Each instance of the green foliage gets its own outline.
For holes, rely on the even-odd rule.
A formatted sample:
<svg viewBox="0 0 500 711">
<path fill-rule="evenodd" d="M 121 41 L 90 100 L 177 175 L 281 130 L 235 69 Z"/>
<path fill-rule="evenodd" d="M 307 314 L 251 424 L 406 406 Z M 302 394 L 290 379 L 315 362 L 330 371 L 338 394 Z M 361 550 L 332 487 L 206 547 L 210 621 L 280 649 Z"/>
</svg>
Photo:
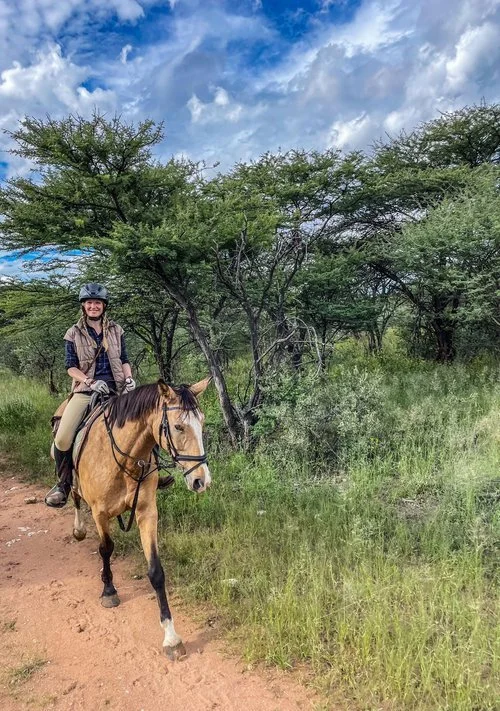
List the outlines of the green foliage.
<svg viewBox="0 0 500 711">
<path fill-rule="evenodd" d="M 53 473 L 53 464 L 50 459 L 51 432 L 50 427 L 50 419 L 60 403 L 48 394 L 47 388 L 32 380 L 25 378 L 15 377 L 7 371 L 0 370 L 0 448 L 13 456 L 17 462 L 27 467 L 35 479 L 43 478 L 48 482 Z"/>
<path fill-rule="evenodd" d="M 367 356 L 357 340 L 340 344 L 336 363 L 328 376 L 302 391 L 295 381 L 288 382 L 284 396 L 291 413 L 303 402 L 319 404 L 319 412 L 329 413 L 321 403 L 324 392 L 336 418 L 315 419 L 316 434 L 332 432 L 332 419 L 346 424 L 332 433 L 340 447 L 323 465 L 307 468 L 300 447 L 294 447 L 288 428 L 303 436 L 289 413 L 269 435 L 269 444 L 253 456 L 217 451 L 213 439 L 221 434 L 221 420 L 214 393 L 207 392 L 203 403 L 211 439 L 207 445 L 214 486 L 200 498 L 187 491 L 181 478 L 173 489 L 158 494 L 162 559 L 170 578 L 185 597 L 209 606 L 210 614 L 244 646 L 247 660 L 262 660 L 288 668 L 307 662 L 322 685 L 351 708 L 495 709 L 500 685 L 498 544 L 500 540 L 498 472 L 500 450 L 498 364 L 478 360 L 470 365 L 442 366 L 403 358 L 398 371 L 398 342 L 382 357 Z M 46 414 L 54 404 L 37 384 L 2 374 L 1 403 L 30 402 L 48 451 L 49 439 Z M 24 434 L 0 429 L 1 442 L 22 458 L 37 448 L 30 429 Z M 137 535 L 125 537 L 116 530 L 119 551 L 141 550 Z M 378 432 L 379 445 L 373 446 L 373 432 Z M 31 453 L 33 471 L 41 470 Z"/>
<path fill-rule="evenodd" d="M 330 470 L 346 461 L 353 453 L 368 452 L 379 441 L 383 419 L 383 405 L 381 394 L 381 377 L 376 374 L 371 375 L 356 368 L 339 366 L 326 376 L 319 378 L 302 378 L 284 377 L 274 382 L 266 404 L 262 408 L 256 428 L 256 435 L 262 435 L 261 448 L 272 452 L 283 463 L 299 463 L 303 467 L 324 465 Z"/>
<path fill-rule="evenodd" d="M 453 336 L 464 325 L 469 331 L 486 329 L 490 334 L 492 347 L 498 343 L 499 329 L 498 313 L 500 294 L 498 287 L 498 275 L 500 271 L 500 196 L 498 192 L 498 175 L 494 169 L 482 169 L 470 177 L 468 189 L 458 197 L 445 199 L 430 212 L 426 219 L 407 226 L 392 243 L 392 260 L 397 270 L 405 276 L 405 288 L 410 291 L 420 325 L 443 336 L 442 348 L 454 349 Z"/>
<path fill-rule="evenodd" d="M 0 429 L 6 432 L 24 434 L 28 429 L 32 428 L 36 421 L 36 413 L 29 402 L 24 400 L 13 400 L 2 405 L 0 409 Z"/>
<path fill-rule="evenodd" d="M 164 524 L 162 554 L 176 582 L 194 599 L 208 602 L 219 620 L 244 644 L 248 660 L 262 659 L 288 668 L 305 661 L 312 665 L 324 686 L 335 691 L 350 708 L 494 709 L 500 686 L 498 543 L 500 539 L 498 510 L 499 414 L 498 366 L 443 367 L 414 361 L 398 372 L 393 361 L 387 372 L 383 360 L 359 356 L 351 374 L 345 361 L 338 368 L 353 388 L 373 393 L 384 441 L 379 448 L 352 448 L 341 469 L 332 459 L 322 468 L 303 470 L 301 456 L 289 437 L 271 447 L 265 447 L 251 460 L 241 454 L 210 463 L 215 483 L 208 496 L 196 499 L 180 486 L 160 501 Z M 290 385 L 287 401 L 300 402 L 303 395 Z M 347 416 L 352 411 L 347 391 L 342 400 Z M 324 383 L 317 385 L 317 397 L 329 385 Z"/>
<path fill-rule="evenodd" d="M 398 137 L 378 146 L 379 163 L 384 166 L 398 164 L 411 169 L 415 167 L 426 170 L 430 168 L 445 168 L 459 166 L 474 168 L 490 163 L 497 163 L 500 156 L 500 135 L 498 129 L 500 125 L 500 106 L 496 104 L 489 105 L 482 103 L 451 112 L 444 112 L 437 118 L 420 125 L 410 134 L 403 133 Z"/>
<path fill-rule="evenodd" d="M 174 580 L 192 599 L 208 601 L 224 624 L 244 641 L 247 656 L 289 667 L 305 661 L 352 708 L 495 709 L 500 692 L 498 544 L 500 540 L 498 473 L 500 396 L 498 378 L 499 234 L 498 159 L 500 109 L 497 105 L 466 108 L 439 118 L 374 148 L 373 155 L 305 152 L 269 155 L 209 180 L 196 164 L 181 161 L 155 162 L 150 152 L 162 132 L 149 121 L 135 128 L 115 119 L 70 117 L 61 121 L 26 119 L 14 134 L 20 154 L 37 162 L 41 179 L 18 178 L 0 189 L 2 247 L 6 249 L 79 250 L 84 275 L 106 276 L 116 295 L 115 306 L 142 345 L 147 372 L 165 367 L 168 333 L 172 334 L 170 359 L 180 380 L 193 382 L 208 365 L 218 385 L 205 395 L 207 442 L 214 482 L 208 495 L 196 498 L 180 485 L 159 496 L 163 556 Z M 38 377 L 53 367 L 32 357 L 39 345 L 42 355 L 56 356 L 65 327 L 73 320 L 74 288 L 55 276 L 46 282 L 10 284 L 0 290 L 1 361 Z M 0 444 L 38 474 L 50 472 L 48 419 L 57 405 L 40 385 L 3 373 L 0 388 Z M 410 352 L 449 361 L 457 354 L 473 361 L 446 367 L 413 358 Z M 227 433 L 235 443 L 242 430 L 254 453 L 230 452 Z M 120 550 L 138 546 L 138 538 L 118 537 Z"/>
<path fill-rule="evenodd" d="M 13 134 L 17 153 L 36 162 L 39 176 L 9 180 L 0 190 L 1 244 L 7 249 L 67 252 L 78 249 L 82 274 L 102 274 L 116 289 L 125 323 L 141 342 L 136 359 L 154 362 L 165 378 L 175 376 L 176 355 L 196 344 L 214 378 L 225 423 L 233 445 L 255 443 L 255 425 L 269 403 L 267 383 L 283 372 L 305 373 L 313 360 L 325 371 L 331 361 L 334 344 L 351 333 L 366 337 L 371 353 L 382 350 L 384 334 L 391 323 L 405 325 L 409 352 L 446 361 L 495 350 L 498 339 L 498 142 L 499 108 L 481 105 L 445 115 L 375 147 L 373 154 L 291 150 L 287 153 L 267 154 L 252 163 L 239 163 L 227 174 L 208 179 L 200 165 L 187 161 L 155 162 L 151 150 L 161 138 L 161 128 L 148 121 L 135 126 L 95 114 L 90 120 L 71 116 L 60 121 L 25 119 Z M 57 320 L 39 330 L 43 336 L 38 344 L 26 334 L 30 328 L 38 328 L 48 320 L 31 301 L 25 307 L 37 312 L 33 317 L 22 313 L 22 293 L 6 309 L 7 326 L 17 322 L 24 332 L 13 349 L 26 374 L 47 373 L 53 390 L 58 386 L 53 360 Z M 232 392 L 225 381 L 230 357 L 243 358 L 249 366 L 245 385 Z M 67 285 L 54 277 L 51 290 L 69 296 Z"/>
</svg>

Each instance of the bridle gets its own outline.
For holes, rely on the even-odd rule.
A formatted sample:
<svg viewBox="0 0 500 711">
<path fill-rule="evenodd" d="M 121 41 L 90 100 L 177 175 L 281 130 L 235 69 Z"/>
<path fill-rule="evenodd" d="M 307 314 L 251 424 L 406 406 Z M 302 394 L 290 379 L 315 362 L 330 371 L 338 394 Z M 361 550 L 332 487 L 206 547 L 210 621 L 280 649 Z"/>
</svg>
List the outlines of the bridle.
<svg viewBox="0 0 500 711">
<path fill-rule="evenodd" d="M 185 478 L 200 466 L 207 463 L 207 456 L 205 453 L 201 455 L 184 455 L 180 454 L 175 446 L 171 433 L 167 412 L 173 410 L 178 410 L 183 409 L 179 406 L 168 406 L 164 403 L 162 407 L 162 417 L 159 428 L 159 439 L 158 443 L 161 448 L 161 442 L 163 434 L 170 455 L 172 459 L 176 464 L 185 461 L 195 462 L 195 464 L 187 470 L 182 469 Z"/>
<path fill-rule="evenodd" d="M 207 463 L 207 455 L 183 455 L 179 453 L 173 441 L 167 414 L 168 410 L 182 410 L 181 406 L 168 406 L 164 403 L 162 407 L 162 417 L 159 427 L 158 445 L 161 449 L 162 434 L 164 436 L 168 451 L 173 461 L 172 466 L 161 462 L 158 454 L 153 450 L 156 462 L 156 467 L 150 467 L 151 461 L 147 462 L 133 457 L 129 454 L 122 451 L 115 441 L 112 430 L 105 411 L 105 404 L 101 403 L 102 412 L 105 425 L 110 442 L 113 456 L 121 471 L 135 481 L 137 485 L 128 521 L 125 526 L 121 515 L 117 516 L 120 528 L 127 533 L 133 524 L 141 484 L 150 474 L 157 470 L 171 468 L 183 461 L 196 462 L 193 466 L 186 470 L 180 465 L 185 478 L 200 466 Z M 130 460 L 142 470 L 138 477 L 128 470 L 117 458 L 116 451 L 124 457 Z"/>
</svg>

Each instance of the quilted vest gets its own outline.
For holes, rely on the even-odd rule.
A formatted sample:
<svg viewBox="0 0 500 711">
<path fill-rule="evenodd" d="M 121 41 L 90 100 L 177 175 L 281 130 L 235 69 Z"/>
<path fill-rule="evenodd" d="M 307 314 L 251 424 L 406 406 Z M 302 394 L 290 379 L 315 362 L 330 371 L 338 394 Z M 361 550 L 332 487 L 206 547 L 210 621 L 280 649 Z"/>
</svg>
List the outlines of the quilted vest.
<svg viewBox="0 0 500 711">
<path fill-rule="evenodd" d="M 96 352 L 95 343 L 86 329 L 82 318 L 65 333 L 64 340 L 73 341 L 80 365 L 79 369 L 89 377 L 93 379 L 96 365 L 95 358 Z M 117 392 L 121 392 L 125 379 L 120 358 L 121 348 L 121 337 L 124 332 L 121 326 L 110 320 L 107 334 L 108 346 L 107 353 L 114 379 L 116 384 Z M 73 379 L 72 388 L 72 392 L 93 392 L 85 384 Z"/>
</svg>

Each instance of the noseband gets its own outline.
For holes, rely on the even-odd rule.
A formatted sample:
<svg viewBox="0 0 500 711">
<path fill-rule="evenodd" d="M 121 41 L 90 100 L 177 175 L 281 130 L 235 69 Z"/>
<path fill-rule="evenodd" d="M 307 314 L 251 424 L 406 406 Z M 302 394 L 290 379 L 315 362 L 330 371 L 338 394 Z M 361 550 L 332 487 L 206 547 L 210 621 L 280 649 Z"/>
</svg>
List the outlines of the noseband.
<svg viewBox="0 0 500 711">
<path fill-rule="evenodd" d="M 161 448 L 161 439 L 163 434 L 165 439 L 169 453 L 175 463 L 179 463 L 184 461 L 197 462 L 187 470 L 183 470 L 184 477 L 186 477 L 200 466 L 207 463 L 207 454 L 197 455 L 183 455 L 179 453 L 174 444 L 171 433 L 167 412 L 171 410 L 179 410 L 183 408 L 176 406 L 168 406 L 163 403 L 162 412 L 162 419 L 159 428 L 159 444 Z"/>
</svg>

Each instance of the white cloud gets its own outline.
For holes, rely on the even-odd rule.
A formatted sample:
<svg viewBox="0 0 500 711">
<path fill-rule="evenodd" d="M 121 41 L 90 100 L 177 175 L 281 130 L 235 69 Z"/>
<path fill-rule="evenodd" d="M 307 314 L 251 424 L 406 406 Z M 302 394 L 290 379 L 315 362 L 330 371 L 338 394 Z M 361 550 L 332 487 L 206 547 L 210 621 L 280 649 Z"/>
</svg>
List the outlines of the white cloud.
<svg viewBox="0 0 500 711">
<path fill-rule="evenodd" d="M 461 35 L 456 46 L 455 56 L 446 62 L 447 80 L 451 89 L 456 90 L 462 89 L 469 82 L 474 79 L 474 75 L 491 68 L 497 63 L 500 57 L 500 43 L 499 28 L 488 22 L 480 26 L 469 28 Z"/>
<path fill-rule="evenodd" d="M 89 68 L 76 65 L 62 55 L 61 48 L 57 45 L 52 45 L 44 52 L 39 52 L 31 65 L 23 66 L 18 62 L 0 73 L 0 129 L 13 130 L 25 115 L 42 116 L 49 113 L 55 118 L 72 113 L 89 116 L 96 107 L 105 111 L 115 112 L 117 105 L 117 99 L 114 92 L 100 88 L 90 91 L 82 85 L 92 74 Z M 9 160 L 9 175 L 20 172 L 24 173 L 30 168 L 26 162 L 14 156 Z M 10 145 L 8 136 L 0 134 L 0 149 L 5 149 Z"/>
<path fill-rule="evenodd" d="M 374 127 L 373 123 L 368 115 L 363 113 L 350 120 L 346 121 L 335 121 L 331 127 L 328 141 L 328 145 L 345 150 L 351 150 L 367 144 L 372 136 Z"/>
<path fill-rule="evenodd" d="M 20 276 L 23 272 L 23 268 L 26 260 L 20 259 L 12 259 L 12 256 L 7 252 L 0 251 L 0 282 L 8 282 L 11 278 Z"/>
<path fill-rule="evenodd" d="M 241 118 L 243 110 L 243 105 L 232 102 L 226 90 L 221 87 L 216 87 L 213 102 L 204 103 L 194 94 L 187 103 L 187 107 L 191 114 L 191 119 L 193 123 L 206 124 L 212 122 L 226 122 L 235 123 Z"/>
<path fill-rule="evenodd" d="M 125 65 L 127 62 L 128 56 L 130 52 L 131 52 L 133 48 L 131 44 L 126 44 L 126 45 L 122 47 L 120 54 L 120 62 Z"/>
<path fill-rule="evenodd" d="M 147 117 L 165 121 L 167 138 L 160 155 L 183 154 L 196 158 L 219 159 L 225 169 L 237 160 L 279 148 L 322 148 L 332 145 L 362 149 L 387 132 L 395 133 L 435 116 L 438 110 L 448 110 L 479 101 L 500 99 L 498 76 L 499 54 L 496 39 L 500 22 L 500 3 L 494 0 L 363 0 L 352 19 L 342 24 L 331 23 L 327 10 L 331 2 L 318 3 L 316 21 L 294 42 L 280 36 L 278 27 L 265 15 L 267 4 L 246 2 L 240 6 L 194 0 L 170 1 L 170 12 L 159 22 L 154 42 L 145 44 L 128 36 L 109 56 L 103 56 L 101 35 L 99 61 L 92 55 L 92 30 L 111 16 L 126 24 L 142 21 L 151 6 L 165 0 L 116 0 L 105 4 L 98 0 L 20 0 L 17 15 L 10 0 L 0 0 L 0 50 L 4 41 L 9 50 L 0 61 L 0 126 L 12 127 L 23 113 L 61 115 L 70 111 L 89 112 L 94 104 L 109 112 L 119 111 L 124 119 L 137 120 Z M 70 52 L 57 50 L 47 43 L 48 27 L 53 34 L 67 26 L 79 40 L 72 40 Z M 248 50 L 265 47 L 260 63 L 249 63 Z"/>
<path fill-rule="evenodd" d="M 142 5 L 135 0 L 111 0 L 110 6 L 115 8 L 118 17 L 122 20 L 135 21 L 144 15 L 144 11 Z"/>
<path fill-rule="evenodd" d="M 98 89 L 92 93 L 80 85 L 92 74 L 89 68 L 78 66 L 62 56 L 61 48 L 57 45 L 52 45 L 44 52 L 38 53 L 36 61 L 27 67 L 16 61 L 12 67 L 1 72 L 0 77 L 0 113 L 4 110 L 15 111 L 20 116 L 29 113 L 38 113 L 50 106 L 59 111 L 79 112 L 86 108 L 90 95 L 98 106 L 104 104 L 108 108 L 115 104 L 115 98 L 112 92 Z"/>
<path fill-rule="evenodd" d="M 9 139 L 1 129 L 14 129 L 23 115 L 62 117 L 70 112 L 89 115 L 95 106 L 109 114 L 120 113 L 125 120 L 137 121 L 147 117 L 165 122 L 166 142 L 157 150 L 160 159 L 175 155 L 220 164 L 223 171 L 239 160 L 250 160 L 269 150 L 335 146 L 347 150 L 367 147 L 386 133 L 395 134 L 436 116 L 438 111 L 452 110 L 481 100 L 500 101 L 500 0 L 363 0 L 352 18 L 342 24 L 330 21 L 329 6 L 345 1 L 317 3 L 317 15 L 294 42 L 266 12 L 269 5 L 256 0 L 230 4 L 192 0 L 170 0 L 167 13 L 155 15 L 154 39 L 145 43 L 139 30 L 153 5 L 166 6 L 165 0 L 0 0 L 0 158 L 8 157 L 7 175 L 26 173 L 29 164 L 14 156 L 8 156 Z M 0 256 L 0 275 L 14 268 Z"/>
</svg>

